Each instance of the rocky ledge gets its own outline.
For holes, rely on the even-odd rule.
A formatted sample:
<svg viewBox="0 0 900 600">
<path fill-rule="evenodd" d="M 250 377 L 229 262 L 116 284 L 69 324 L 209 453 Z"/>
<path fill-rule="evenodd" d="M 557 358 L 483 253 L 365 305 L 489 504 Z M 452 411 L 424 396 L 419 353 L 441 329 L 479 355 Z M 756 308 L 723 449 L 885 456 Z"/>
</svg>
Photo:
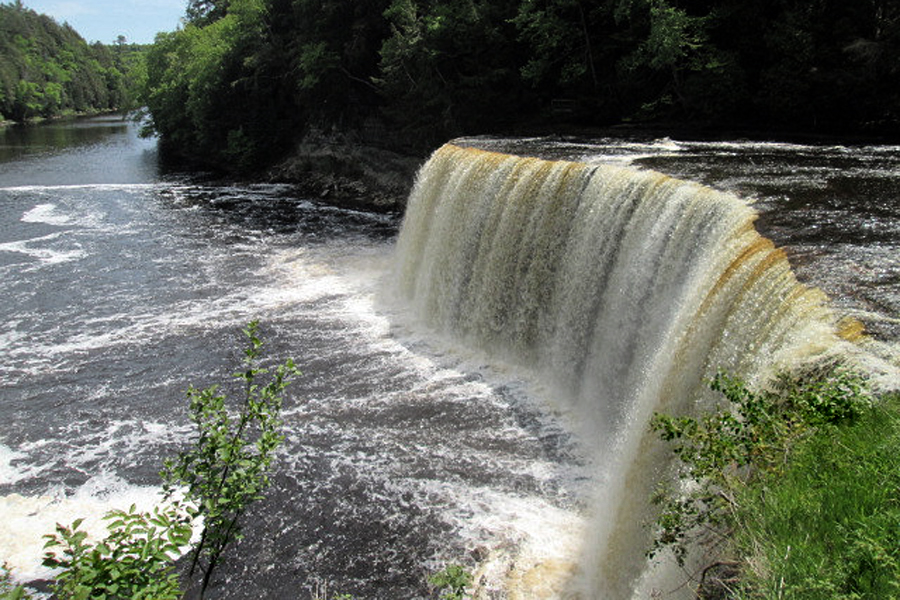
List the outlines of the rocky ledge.
<svg viewBox="0 0 900 600">
<path fill-rule="evenodd" d="M 425 161 L 423 157 L 406 155 L 369 145 L 340 140 L 307 139 L 299 144 L 291 156 L 269 170 L 267 178 L 270 182 L 290 183 L 311 196 L 331 203 L 381 211 L 402 211 L 420 165 Z"/>
</svg>

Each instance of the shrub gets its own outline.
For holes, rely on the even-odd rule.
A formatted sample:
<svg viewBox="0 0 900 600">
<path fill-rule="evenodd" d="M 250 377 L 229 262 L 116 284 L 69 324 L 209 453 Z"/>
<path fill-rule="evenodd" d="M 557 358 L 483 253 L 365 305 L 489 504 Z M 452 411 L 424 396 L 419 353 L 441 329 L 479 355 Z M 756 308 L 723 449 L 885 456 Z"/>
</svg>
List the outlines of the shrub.
<svg viewBox="0 0 900 600">
<path fill-rule="evenodd" d="M 81 600 L 88 598 L 124 598 L 154 600 L 178 599 L 181 595 L 178 578 L 174 571 L 173 562 L 190 542 L 191 528 L 187 515 L 176 506 L 157 507 L 151 512 L 139 512 L 133 504 L 128 511 L 114 510 L 106 515 L 108 536 L 94 545 L 86 541 L 87 533 L 78 529 L 83 519 L 76 519 L 70 527 L 57 525 L 56 534 L 47 535 L 46 552 L 43 565 L 62 569 L 55 579 L 54 592 L 61 599 Z"/>
<path fill-rule="evenodd" d="M 712 389 L 721 393 L 726 401 L 722 406 L 698 417 L 678 417 L 656 414 L 650 427 L 671 444 L 679 466 L 676 482 L 660 487 L 653 500 L 662 508 L 656 523 L 657 535 L 648 554 L 652 556 L 664 548 L 672 548 L 679 564 L 683 564 L 688 548 L 701 539 L 715 547 L 729 547 L 734 554 L 734 537 L 753 528 L 767 527 L 746 501 L 749 496 L 767 497 L 771 489 L 785 486 L 787 473 L 800 469 L 815 469 L 815 464 L 799 465 L 797 461 L 815 441 L 832 439 L 834 432 L 850 426 L 872 411 L 872 401 L 863 376 L 838 365 L 830 365 L 826 368 L 799 374 L 781 374 L 769 390 L 753 391 L 740 379 L 720 373 L 709 383 Z M 806 491 L 795 489 L 786 493 L 803 495 Z"/>
<path fill-rule="evenodd" d="M 273 369 L 269 383 L 260 386 L 256 380 L 270 371 L 259 366 L 262 343 L 258 336 L 258 323 L 254 320 L 243 330 L 248 339 L 241 370 L 234 375 L 244 385 L 243 401 L 234 415 L 216 386 L 200 390 L 190 387 L 187 393 L 190 403 L 191 418 L 197 427 L 197 436 L 190 448 L 180 453 L 176 459 L 167 461 L 162 474 L 166 498 L 171 500 L 184 491 L 184 498 L 178 498 L 150 512 L 138 512 L 133 505 L 128 511 L 114 510 L 106 515 L 108 536 L 97 543 L 89 543 L 80 518 L 67 527 L 57 524 L 56 533 L 46 536 L 44 565 L 59 569 L 54 588 L 56 595 L 63 600 L 82 600 L 88 598 L 167 600 L 181 598 L 181 589 L 172 563 L 191 543 L 192 523 L 202 517 L 203 526 L 199 541 L 193 546 L 188 578 L 199 568 L 203 574 L 200 592 L 201 599 L 225 548 L 242 534 L 239 521 L 250 503 L 262 498 L 269 483 L 268 473 L 275 451 L 282 441 L 280 413 L 283 391 L 298 372 L 291 359 Z M 0 574 L 0 600 L 23 598 L 15 588 L 8 590 L 8 569 Z"/>
<path fill-rule="evenodd" d="M 200 595 L 202 599 L 224 550 L 233 541 L 241 538 L 240 519 L 251 503 L 262 498 L 270 482 L 268 472 L 276 450 L 283 440 L 280 416 L 282 396 L 292 377 L 299 373 L 291 359 L 273 370 L 270 382 L 260 387 L 256 379 L 270 371 L 258 365 L 262 342 L 258 336 L 258 322 L 252 321 L 244 331 L 249 343 L 244 352 L 243 369 L 233 375 L 244 383 L 244 399 L 236 416 L 230 414 L 223 395 L 214 386 L 201 390 L 190 387 L 187 393 L 190 403 L 191 419 L 198 428 L 198 436 L 189 449 L 179 454 L 177 459 L 166 462 L 162 475 L 166 492 L 170 496 L 185 487 L 186 506 L 193 517 L 203 517 L 203 527 L 200 539 L 193 550 L 189 577 L 200 567 L 203 573 Z"/>
<path fill-rule="evenodd" d="M 449 600 L 463 600 L 466 596 L 466 588 L 472 584 L 472 575 L 466 570 L 461 565 L 447 565 L 445 568 L 429 577 L 427 582 L 438 590 L 440 597 Z"/>
</svg>

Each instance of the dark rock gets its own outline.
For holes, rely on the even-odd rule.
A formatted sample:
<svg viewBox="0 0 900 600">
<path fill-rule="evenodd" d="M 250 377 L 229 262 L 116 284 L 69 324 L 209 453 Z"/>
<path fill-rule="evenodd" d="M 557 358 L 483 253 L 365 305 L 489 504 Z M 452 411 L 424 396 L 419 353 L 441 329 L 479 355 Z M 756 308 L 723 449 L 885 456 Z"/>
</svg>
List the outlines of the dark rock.
<svg viewBox="0 0 900 600">
<path fill-rule="evenodd" d="M 354 142 L 343 138 L 309 136 L 296 146 L 292 155 L 269 170 L 266 178 L 271 182 L 292 183 L 304 192 L 332 203 L 382 211 L 402 211 L 420 165 L 425 157 L 405 155 L 386 149 Z"/>
</svg>

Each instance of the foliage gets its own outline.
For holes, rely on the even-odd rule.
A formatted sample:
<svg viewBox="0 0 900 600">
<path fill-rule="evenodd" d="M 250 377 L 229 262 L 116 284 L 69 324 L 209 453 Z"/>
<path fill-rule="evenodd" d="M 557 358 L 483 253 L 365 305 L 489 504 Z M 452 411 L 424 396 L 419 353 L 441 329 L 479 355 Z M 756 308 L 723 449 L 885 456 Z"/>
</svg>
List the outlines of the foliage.
<svg viewBox="0 0 900 600">
<path fill-rule="evenodd" d="M 196 25 L 203 25 L 210 24 L 221 18 L 226 14 L 229 4 L 228 0 L 189 0 L 186 12 L 186 16 L 188 21 Z"/>
<path fill-rule="evenodd" d="M 10 569 L 6 562 L 0 565 L 0 600 L 30 600 L 32 597 L 23 586 L 14 585 L 11 578 Z"/>
<path fill-rule="evenodd" d="M 262 344 L 258 336 L 258 323 L 254 320 L 244 331 L 249 343 L 244 352 L 243 369 L 234 375 L 244 385 L 244 398 L 238 414 L 233 416 L 226 405 L 225 398 L 215 386 L 200 390 L 191 387 L 187 394 L 190 401 L 191 419 L 198 428 L 198 437 L 189 449 L 180 453 L 177 459 L 168 461 L 162 474 L 167 493 L 173 494 L 184 487 L 188 509 L 192 516 L 204 518 L 201 538 L 194 548 L 189 576 L 200 566 L 203 575 L 200 597 L 205 593 L 211 577 L 226 547 L 241 536 L 240 520 L 250 503 L 261 499 L 270 482 L 268 472 L 276 450 L 283 440 L 280 416 L 283 391 L 298 372 L 291 359 L 273 369 L 270 382 L 261 386 L 256 379 L 270 371 L 258 365 Z"/>
<path fill-rule="evenodd" d="M 663 506 L 658 522 L 660 529 L 652 554 L 664 547 L 673 546 L 679 561 L 683 560 L 688 540 L 701 529 L 729 534 L 736 518 L 734 494 L 737 489 L 754 482 L 766 474 L 781 474 L 790 462 L 794 449 L 799 442 L 826 427 L 857 418 L 869 406 L 870 400 L 863 378 L 851 371 L 837 366 L 824 372 L 803 377 L 781 374 L 771 390 L 753 392 L 739 379 L 719 372 L 709 386 L 726 397 L 727 404 L 699 417 L 677 417 L 656 414 L 650 426 L 665 440 L 673 443 L 673 450 L 682 467 L 678 478 L 689 491 L 685 493 L 663 488 L 654 499 Z"/>
<path fill-rule="evenodd" d="M 66 114 L 132 108 L 134 100 L 135 69 L 139 69 L 141 47 L 126 44 L 123 38 L 115 47 L 98 43 L 88 44 L 68 24 L 60 25 L 49 17 L 26 8 L 20 3 L 0 4 L 0 115 L 16 121 Z"/>
<path fill-rule="evenodd" d="M 829 429 L 825 435 L 816 435 L 797 447 L 787 468 L 781 474 L 766 474 L 757 485 L 744 488 L 735 498 L 742 508 L 744 526 L 736 531 L 735 554 L 747 557 L 747 566 L 742 573 L 744 597 L 812 600 L 822 598 L 865 599 L 877 600 L 900 597 L 900 473 L 900 396 L 893 395 L 866 411 L 850 424 Z"/>
<path fill-rule="evenodd" d="M 440 597 L 450 600 L 463 600 L 466 596 L 466 588 L 472 584 L 472 575 L 463 567 L 456 564 L 452 564 L 432 575 L 428 579 L 429 584 L 436 588 L 440 592 Z"/>
<path fill-rule="evenodd" d="M 730 552 L 743 558 L 744 571 L 755 563 L 754 552 L 766 545 L 776 529 L 789 540 L 766 557 L 766 565 L 771 566 L 779 550 L 782 561 L 786 547 L 801 555 L 810 535 L 796 531 L 801 520 L 783 521 L 784 508 L 772 504 L 773 497 L 783 497 L 787 505 L 800 503 L 811 512 L 806 517 L 851 536 L 859 535 L 858 523 L 846 519 L 847 512 L 820 498 L 810 487 L 810 481 L 829 482 L 818 489 L 829 488 L 829 493 L 847 486 L 843 478 L 856 482 L 857 476 L 835 470 L 822 471 L 822 461 L 857 461 L 852 451 L 834 440 L 867 430 L 876 411 L 863 377 L 841 366 L 834 366 L 798 375 L 781 374 L 769 390 L 751 391 L 742 380 L 719 373 L 709 385 L 727 400 L 725 405 L 698 417 L 655 416 L 651 426 L 665 440 L 671 442 L 680 467 L 676 489 L 663 487 L 653 500 L 662 506 L 651 555 L 670 547 L 681 565 L 689 546 L 699 541 L 723 548 L 749 534 L 753 542 L 743 541 L 740 552 L 731 546 Z M 860 505 L 859 495 L 847 494 L 842 500 L 849 505 Z M 883 496 L 867 504 L 873 507 L 894 502 Z M 759 588 L 759 582 L 744 581 L 749 590 Z M 831 547 L 831 553 L 847 552 Z M 897 451 L 897 437 L 891 450 Z"/>
<path fill-rule="evenodd" d="M 68 527 L 57 525 L 56 534 L 46 535 L 44 565 L 58 570 L 53 591 L 62 600 L 81 600 L 89 598 L 165 600 L 180 598 L 181 592 L 173 561 L 191 547 L 192 555 L 189 578 L 198 566 L 204 572 L 200 592 L 202 598 L 225 548 L 241 535 L 239 520 L 250 503 L 260 499 L 269 484 L 268 471 L 276 449 L 282 441 L 280 414 L 282 394 L 297 371 L 291 359 L 275 368 L 268 383 L 260 386 L 257 379 L 271 371 L 259 366 L 262 342 L 258 336 L 258 323 L 253 321 L 243 330 L 248 339 L 240 372 L 234 374 L 244 387 L 244 399 L 236 415 L 231 414 L 216 386 L 201 390 L 188 388 L 191 416 L 198 429 L 198 436 L 191 447 L 166 463 L 163 473 L 164 489 L 171 502 L 154 508 L 151 512 L 138 512 L 133 504 L 128 511 L 114 510 L 106 515 L 108 535 L 97 543 L 88 542 L 86 531 L 78 529 L 84 520 L 78 519 Z M 0 598 L 14 600 L 25 597 L 23 588 L 12 588 L 7 568 L 0 569 Z M 202 517 L 203 526 L 199 541 L 192 545 L 192 524 Z"/>
<path fill-rule="evenodd" d="M 327 137 L 336 131 L 367 142 L 422 152 L 454 135 L 491 132 L 526 125 L 541 129 L 560 120 L 578 125 L 603 125 L 635 119 L 675 119 L 689 123 L 799 129 L 809 131 L 900 132 L 900 0 L 854 3 L 765 0 L 751 3 L 738 0 L 388 0 L 190 0 L 184 29 L 159 36 L 149 55 L 143 97 L 151 116 L 150 128 L 183 153 L 230 170 L 255 170 L 281 157 L 300 136 Z M 18 95 L 27 106 L 33 90 L 22 88 Z"/>
<path fill-rule="evenodd" d="M 433 145 L 473 128 L 489 130 L 506 121 L 520 109 L 521 99 L 516 96 L 516 89 L 521 88 L 515 66 L 519 61 L 519 49 L 510 20 L 515 14 L 515 3 L 509 0 L 497 1 L 474 0 L 443 2 L 419 0 L 393 0 L 384 15 L 391 27 L 391 34 L 381 45 L 378 82 L 386 103 L 384 113 L 409 136 Z"/>
<path fill-rule="evenodd" d="M 114 510 L 106 515 L 108 536 L 94 545 L 86 541 L 87 533 L 78 529 L 83 519 L 76 519 L 69 528 L 58 524 L 55 534 L 47 535 L 46 552 L 43 564 L 48 567 L 63 569 L 56 576 L 54 590 L 57 597 L 67 600 L 78 600 L 90 598 L 166 600 L 181 598 L 181 593 L 172 562 L 190 542 L 191 528 L 187 515 L 176 505 L 157 507 L 151 512 L 138 512 L 133 504 L 128 511 Z"/>
<path fill-rule="evenodd" d="M 150 113 L 148 132 L 160 134 L 167 147 L 177 149 L 180 153 L 226 170 L 251 171 L 276 159 L 289 149 L 299 133 L 337 123 L 360 125 L 377 98 L 377 90 L 371 79 L 377 66 L 379 44 L 387 27 L 381 16 L 385 2 L 354 2 L 350 0 L 233 0 L 227 3 L 217 2 L 217 7 L 228 7 L 216 20 L 200 19 L 188 23 L 182 30 L 159 35 L 148 56 L 146 84 L 141 95 Z"/>
</svg>

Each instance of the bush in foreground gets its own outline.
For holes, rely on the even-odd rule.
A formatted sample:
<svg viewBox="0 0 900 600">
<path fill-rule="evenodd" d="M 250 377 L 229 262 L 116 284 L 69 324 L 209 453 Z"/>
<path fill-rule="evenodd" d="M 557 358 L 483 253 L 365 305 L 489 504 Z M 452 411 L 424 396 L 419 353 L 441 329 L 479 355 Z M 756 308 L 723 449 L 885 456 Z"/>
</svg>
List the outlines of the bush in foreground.
<svg viewBox="0 0 900 600">
<path fill-rule="evenodd" d="M 79 530 L 81 518 L 68 527 L 57 525 L 56 534 L 48 535 L 44 565 L 59 569 L 54 586 L 56 597 L 65 600 L 82 600 L 88 598 L 174 600 L 182 596 L 180 583 L 172 562 L 187 548 L 192 554 L 187 580 L 197 572 L 202 574 L 199 597 L 203 598 L 224 550 L 241 535 L 240 520 L 250 503 L 262 498 L 269 483 L 268 473 L 275 451 L 282 441 L 280 416 L 283 392 L 298 371 L 290 359 L 272 371 L 259 366 L 262 343 L 258 336 L 258 323 L 253 321 L 244 331 L 248 341 L 240 371 L 233 376 L 243 384 L 243 399 L 238 407 L 230 407 L 216 385 L 199 391 L 191 386 L 188 391 L 191 419 L 198 429 L 193 443 L 174 460 L 166 461 L 162 475 L 168 503 L 147 513 L 137 512 L 133 505 L 129 511 L 112 511 L 106 516 L 108 537 L 95 543 L 88 541 L 86 533 Z M 192 526 L 200 523 L 200 541 L 191 543 Z M 270 381 L 264 385 L 258 384 L 258 378 L 270 373 Z M 0 586 L 0 600 L 6 600 L 3 590 Z"/>
<path fill-rule="evenodd" d="M 708 598 L 802 598 L 879 599 L 900 597 L 900 456 L 900 397 L 888 395 L 874 402 L 863 377 L 845 368 L 835 365 L 799 376 L 781 375 L 771 390 L 755 392 L 740 380 L 720 373 L 710 385 L 727 400 L 721 408 L 696 418 L 656 415 L 652 425 L 662 438 L 671 442 L 679 465 L 678 484 L 661 490 L 655 499 L 661 508 L 652 554 L 670 547 L 682 563 L 689 548 L 700 543 L 713 548 L 718 559 L 699 576 L 698 595 Z"/>
</svg>

